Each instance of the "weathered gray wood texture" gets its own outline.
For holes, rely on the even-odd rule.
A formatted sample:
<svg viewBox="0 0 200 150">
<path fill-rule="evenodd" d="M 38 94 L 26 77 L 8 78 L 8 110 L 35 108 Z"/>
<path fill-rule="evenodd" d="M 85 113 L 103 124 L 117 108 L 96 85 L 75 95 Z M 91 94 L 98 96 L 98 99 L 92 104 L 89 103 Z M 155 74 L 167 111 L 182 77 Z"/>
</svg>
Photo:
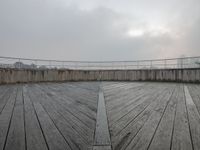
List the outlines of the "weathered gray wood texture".
<svg viewBox="0 0 200 150">
<path fill-rule="evenodd" d="M 179 149 L 196 150 L 200 149 L 200 145 L 198 141 L 200 140 L 200 92 L 199 94 L 200 85 L 196 84 L 169 83 L 162 83 L 160 82 L 152 83 L 147 82 L 143 83 L 135 82 L 137 83 L 126 82 L 128 83 L 118 82 L 113 83 L 111 82 L 104 82 L 103 85 L 105 99 L 110 132 L 112 145 L 112 150 L 166 150 L 173 149 L 171 150 Z"/>
<path fill-rule="evenodd" d="M 102 91 L 99 95 L 99 88 L 100 82 L 68 82 L 66 83 L 50 83 L 18 84 L 0 85 L 0 150 L 58 150 L 137 150 L 174 150 L 179 149 L 184 150 L 200 150 L 200 84 L 149 82 L 101 82 Z M 105 103 L 99 105 L 105 115 L 105 110 L 107 115 L 107 130 L 102 126 L 99 131 L 95 133 L 96 124 L 99 120 L 102 124 L 106 116 L 98 118 L 97 114 L 98 104 L 98 99 L 102 99 L 103 94 Z M 95 146 L 95 134 L 104 135 L 109 132 L 110 138 L 110 143 L 97 143 Z M 102 138 L 98 138 L 104 142 Z"/>
<path fill-rule="evenodd" d="M 94 145 L 99 146 L 111 146 L 110 135 L 108 127 L 107 117 L 105 105 L 104 95 L 102 90 L 100 87 L 99 96 L 98 103 L 97 116 L 96 127 L 94 141 Z"/>
<path fill-rule="evenodd" d="M 93 145 L 97 111 L 98 89 L 98 83 L 66 83 L 62 84 L 54 83 L 55 84 L 48 83 L 46 84 L 36 84 L 2 85 L 0 87 L 0 108 L 3 108 L 0 112 L 0 150 L 39 150 L 85 150 L 92 149 Z"/>
<path fill-rule="evenodd" d="M 95 70 L 86 70 L 88 71 L 80 70 L 32 70 L 14 69 L 0 69 L 0 84 L 10 83 L 27 82 L 35 82 L 56 81 L 100 81 L 98 80 L 107 81 L 166 81 L 187 82 L 200 82 L 200 69 L 179 69 L 147 70 L 101 70 L 103 71 Z"/>
</svg>

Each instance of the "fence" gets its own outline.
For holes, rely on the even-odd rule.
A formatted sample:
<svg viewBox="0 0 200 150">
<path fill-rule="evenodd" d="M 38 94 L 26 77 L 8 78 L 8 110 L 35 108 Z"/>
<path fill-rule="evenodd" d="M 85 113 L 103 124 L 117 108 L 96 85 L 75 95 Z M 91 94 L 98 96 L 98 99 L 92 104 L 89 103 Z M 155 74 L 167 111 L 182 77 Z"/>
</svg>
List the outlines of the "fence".
<svg viewBox="0 0 200 150">
<path fill-rule="evenodd" d="M 200 56 L 196 57 L 187 57 L 179 58 L 163 59 L 147 60 L 127 61 L 70 61 L 52 60 L 34 59 L 22 58 L 8 57 L 4 57 L 0 56 L 0 68 L 8 68 L 29 69 L 63 69 L 84 70 L 136 70 L 141 69 L 145 70 L 152 69 L 171 69 L 192 68 L 200 68 Z"/>
</svg>

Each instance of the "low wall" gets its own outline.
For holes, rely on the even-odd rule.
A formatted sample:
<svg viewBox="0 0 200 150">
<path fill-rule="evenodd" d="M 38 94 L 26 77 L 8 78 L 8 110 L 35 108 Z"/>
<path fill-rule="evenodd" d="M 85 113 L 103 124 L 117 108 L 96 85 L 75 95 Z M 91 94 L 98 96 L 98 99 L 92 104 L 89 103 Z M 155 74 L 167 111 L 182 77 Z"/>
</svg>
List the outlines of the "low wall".
<svg viewBox="0 0 200 150">
<path fill-rule="evenodd" d="M 200 82 L 200 68 L 198 69 L 165 69 L 157 70 L 159 69 L 151 70 L 99 70 L 91 71 L 93 70 L 88 71 L 82 70 L 39 70 L 17 69 L 0 69 L 0 84 L 12 83 L 35 82 L 68 81 L 100 81 L 98 80 L 107 81 L 165 81 L 186 82 L 193 82 L 197 83 Z"/>
</svg>

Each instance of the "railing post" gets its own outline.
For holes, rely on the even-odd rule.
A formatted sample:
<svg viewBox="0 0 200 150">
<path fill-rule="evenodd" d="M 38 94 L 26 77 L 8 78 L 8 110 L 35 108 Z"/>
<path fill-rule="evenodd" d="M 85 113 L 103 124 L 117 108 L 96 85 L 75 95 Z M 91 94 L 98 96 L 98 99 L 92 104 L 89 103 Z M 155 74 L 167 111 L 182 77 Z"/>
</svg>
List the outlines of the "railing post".
<svg viewBox="0 0 200 150">
<path fill-rule="evenodd" d="M 124 62 L 124 71 L 126 68 L 126 62 Z"/>
<path fill-rule="evenodd" d="M 51 59 L 49 62 L 49 68 L 51 68 Z"/>
<path fill-rule="evenodd" d="M 79 68 L 78 67 L 78 62 L 74 64 L 77 64 L 75 65 L 75 69 Z"/>
<path fill-rule="evenodd" d="M 181 62 L 181 66 L 180 66 L 182 70 L 183 66 L 183 60 L 184 59 L 180 58 Z"/>
<path fill-rule="evenodd" d="M 164 69 L 166 69 L 166 58 L 164 61 Z"/>
<path fill-rule="evenodd" d="M 62 61 L 62 66 L 64 69 L 64 61 Z"/>
<path fill-rule="evenodd" d="M 19 68 L 21 68 L 21 59 L 19 59 Z"/>
<path fill-rule="evenodd" d="M 35 62 L 36 68 L 38 68 L 37 61 L 36 59 Z"/>
</svg>

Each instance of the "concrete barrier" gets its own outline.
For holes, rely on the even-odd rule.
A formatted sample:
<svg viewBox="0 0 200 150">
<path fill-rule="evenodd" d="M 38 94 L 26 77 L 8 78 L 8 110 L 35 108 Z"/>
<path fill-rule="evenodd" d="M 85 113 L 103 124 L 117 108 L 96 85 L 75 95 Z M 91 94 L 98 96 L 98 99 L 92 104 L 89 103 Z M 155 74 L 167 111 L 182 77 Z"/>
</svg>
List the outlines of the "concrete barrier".
<svg viewBox="0 0 200 150">
<path fill-rule="evenodd" d="M 35 82 L 45 82 L 72 81 L 101 81 L 99 80 L 106 81 L 163 81 L 184 82 L 192 82 L 199 83 L 200 81 L 200 68 L 196 69 L 169 69 L 141 70 L 56 70 L 52 69 L 46 70 L 39 70 L 17 69 L 0 69 L 0 84 L 14 83 Z"/>
</svg>

